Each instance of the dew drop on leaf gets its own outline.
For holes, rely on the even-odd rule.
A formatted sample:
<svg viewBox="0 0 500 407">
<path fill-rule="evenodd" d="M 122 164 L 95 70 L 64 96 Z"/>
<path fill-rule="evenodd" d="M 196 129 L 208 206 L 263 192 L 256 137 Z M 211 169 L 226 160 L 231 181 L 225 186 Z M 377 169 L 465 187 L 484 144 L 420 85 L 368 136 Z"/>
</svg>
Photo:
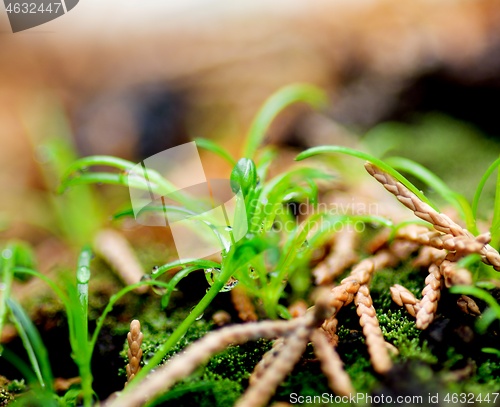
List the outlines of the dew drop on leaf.
<svg viewBox="0 0 500 407">
<path fill-rule="evenodd" d="M 309 249 L 310 246 L 308 240 L 305 240 L 299 248 L 298 250 L 299 252 Z"/>
</svg>

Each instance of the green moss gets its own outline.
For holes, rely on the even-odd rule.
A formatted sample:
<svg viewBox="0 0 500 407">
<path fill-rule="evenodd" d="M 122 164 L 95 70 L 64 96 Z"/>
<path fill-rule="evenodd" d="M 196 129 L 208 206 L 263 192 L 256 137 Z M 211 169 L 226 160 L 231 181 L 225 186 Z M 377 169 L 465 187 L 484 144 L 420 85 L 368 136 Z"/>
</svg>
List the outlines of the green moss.
<svg viewBox="0 0 500 407">
<path fill-rule="evenodd" d="M 429 364 L 433 364 L 437 363 L 437 358 L 430 350 L 426 341 L 420 339 L 421 331 L 416 328 L 414 319 L 402 314 L 406 311 L 399 309 L 396 311 L 389 310 L 386 312 L 378 311 L 377 315 L 381 329 L 384 335 L 385 340 L 393 344 L 398 350 L 399 354 L 397 358 L 398 361 L 412 360 L 424 362 Z"/>
<path fill-rule="evenodd" d="M 13 397 L 8 390 L 4 389 L 0 389 L 0 406 L 5 406 L 9 404 L 13 399 Z"/>
</svg>

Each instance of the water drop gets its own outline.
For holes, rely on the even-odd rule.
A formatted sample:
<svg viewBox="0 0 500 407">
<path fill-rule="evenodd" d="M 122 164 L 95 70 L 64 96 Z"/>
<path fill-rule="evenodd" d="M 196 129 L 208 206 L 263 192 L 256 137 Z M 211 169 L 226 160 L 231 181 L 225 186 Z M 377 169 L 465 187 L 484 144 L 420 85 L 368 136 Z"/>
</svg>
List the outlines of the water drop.
<svg viewBox="0 0 500 407">
<path fill-rule="evenodd" d="M 210 286 L 213 285 L 214 282 L 220 273 L 220 269 L 216 268 L 208 268 L 204 270 L 205 272 L 205 276 Z"/>
<path fill-rule="evenodd" d="M 159 268 L 159 266 L 155 266 L 157 265 L 153 266 L 152 270 L 152 274 L 156 274 L 158 272 Z"/>
<path fill-rule="evenodd" d="M 249 273 L 248 273 L 250 278 L 255 279 L 259 278 L 258 277 L 257 273 L 256 273 L 254 268 L 253 267 L 249 267 Z"/>
<path fill-rule="evenodd" d="M 201 313 L 197 318 L 196 316 L 196 321 L 197 321 L 203 318 L 204 314 L 205 313 Z M 194 310 L 196 306 L 194 306 L 190 309 L 190 313 L 194 311 L 192 310 Z"/>
<path fill-rule="evenodd" d="M 10 259 L 12 257 L 12 253 L 13 254 L 11 249 L 4 249 L 2 252 L 2 257 L 5 259 Z"/>
<path fill-rule="evenodd" d="M 298 251 L 301 252 L 305 250 L 309 249 L 310 246 L 308 240 L 305 240 L 299 248 Z"/>
<path fill-rule="evenodd" d="M 230 279 L 223 287 L 220 291 L 221 292 L 227 292 L 232 290 L 239 282 L 240 281 L 232 277 Z"/>
<path fill-rule="evenodd" d="M 147 281 L 152 280 L 152 276 L 149 274 L 144 274 L 141 278 L 140 282 L 141 281 Z"/>
<path fill-rule="evenodd" d="M 225 230 L 231 232 L 233 230 L 232 226 L 229 226 L 225 227 Z"/>
</svg>

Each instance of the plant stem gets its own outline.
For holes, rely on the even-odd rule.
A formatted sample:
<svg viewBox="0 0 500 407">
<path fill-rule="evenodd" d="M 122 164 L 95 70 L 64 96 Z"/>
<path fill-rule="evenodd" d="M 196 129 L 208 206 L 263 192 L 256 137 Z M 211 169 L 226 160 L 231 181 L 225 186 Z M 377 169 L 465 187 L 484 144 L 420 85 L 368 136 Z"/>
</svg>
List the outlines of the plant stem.
<svg viewBox="0 0 500 407">
<path fill-rule="evenodd" d="M 88 285 L 90 278 L 90 263 L 92 258 L 92 254 L 90 246 L 85 246 L 81 252 L 78 261 L 76 276 L 78 297 L 81 309 L 80 321 L 80 325 L 81 334 L 85 335 L 84 341 L 82 341 L 82 348 L 78 351 L 82 352 L 81 361 L 78 365 L 80 373 L 84 402 L 84 407 L 91 407 L 93 394 L 92 383 L 93 379 L 90 366 L 91 362 L 91 343 L 88 337 Z"/>
<path fill-rule="evenodd" d="M 223 271 L 204 296 L 186 318 L 170 336 L 164 344 L 157 350 L 155 354 L 139 372 L 134 379 L 127 387 L 123 393 L 122 396 L 132 389 L 154 368 L 161 363 L 166 354 L 170 351 L 185 334 L 189 328 L 203 313 L 227 282 L 231 276 L 236 273 L 237 269 L 228 266 L 227 269 Z M 225 263 L 230 264 L 231 253 L 227 255 Z"/>
<path fill-rule="evenodd" d="M 16 249 L 14 244 L 10 244 L 1 252 L 1 256 L 3 264 L 2 280 L 1 281 L 3 288 L 0 292 L 0 333 L 2 332 L 6 317 L 7 311 L 7 302 L 10 297 L 11 288 L 13 277 L 13 269 L 15 265 L 15 251 Z M 0 356 L 2 352 L 2 347 L 0 345 Z"/>
<path fill-rule="evenodd" d="M 491 246 L 498 250 L 500 242 L 500 170 L 498 170 L 496 186 L 493 217 L 491 229 Z"/>
</svg>

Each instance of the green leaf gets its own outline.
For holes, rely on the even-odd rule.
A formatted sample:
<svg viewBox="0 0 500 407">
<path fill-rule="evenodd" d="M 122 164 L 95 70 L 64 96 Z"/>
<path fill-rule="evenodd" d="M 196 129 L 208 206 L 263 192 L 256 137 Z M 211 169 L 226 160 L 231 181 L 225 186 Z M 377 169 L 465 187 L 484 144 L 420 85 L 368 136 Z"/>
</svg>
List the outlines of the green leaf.
<svg viewBox="0 0 500 407">
<path fill-rule="evenodd" d="M 437 210 L 437 209 L 418 188 L 417 188 L 407 179 L 401 174 L 383 161 L 367 153 L 346 147 L 338 146 L 320 146 L 311 148 L 299 154 L 295 159 L 299 161 L 320 154 L 327 154 L 340 153 L 363 159 L 375 165 L 382 170 L 386 172 L 400 182 L 412 192 L 421 200 Z"/>
<path fill-rule="evenodd" d="M 472 209 L 467 200 L 464 196 L 450 189 L 443 180 L 426 168 L 412 160 L 401 157 L 392 157 L 384 159 L 384 162 L 396 170 L 405 172 L 415 177 L 437 192 L 443 199 L 454 207 L 459 213 L 462 219 L 466 220 L 467 229 L 471 231 L 474 234 L 478 234 L 474 216 Z"/>
<path fill-rule="evenodd" d="M 236 161 L 232 155 L 225 149 L 218 144 L 210 140 L 202 138 L 195 138 L 194 141 L 198 147 L 204 149 L 213 153 L 219 156 L 228 162 L 232 166 L 236 165 Z"/>
<path fill-rule="evenodd" d="M 258 147 L 264 138 L 269 127 L 276 116 L 288 106 L 294 103 L 301 102 L 306 103 L 315 108 L 320 108 L 326 105 L 327 101 L 327 97 L 324 91 L 314 86 L 307 84 L 293 84 L 280 89 L 272 95 L 266 100 L 253 121 L 247 136 L 246 143 L 243 150 L 243 156 L 252 160 Z"/>
<path fill-rule="evenodd" d="M 27 352 L 34 371 L 42 387 L 52 390 L 53 377 L 47 351 L 36 328 L 22 308 L 16 301 L 10 298 L 7 301 L 9 307 L 12 313 L 12 319 L 21 338 L 25 349 Z"/>
</svg>

